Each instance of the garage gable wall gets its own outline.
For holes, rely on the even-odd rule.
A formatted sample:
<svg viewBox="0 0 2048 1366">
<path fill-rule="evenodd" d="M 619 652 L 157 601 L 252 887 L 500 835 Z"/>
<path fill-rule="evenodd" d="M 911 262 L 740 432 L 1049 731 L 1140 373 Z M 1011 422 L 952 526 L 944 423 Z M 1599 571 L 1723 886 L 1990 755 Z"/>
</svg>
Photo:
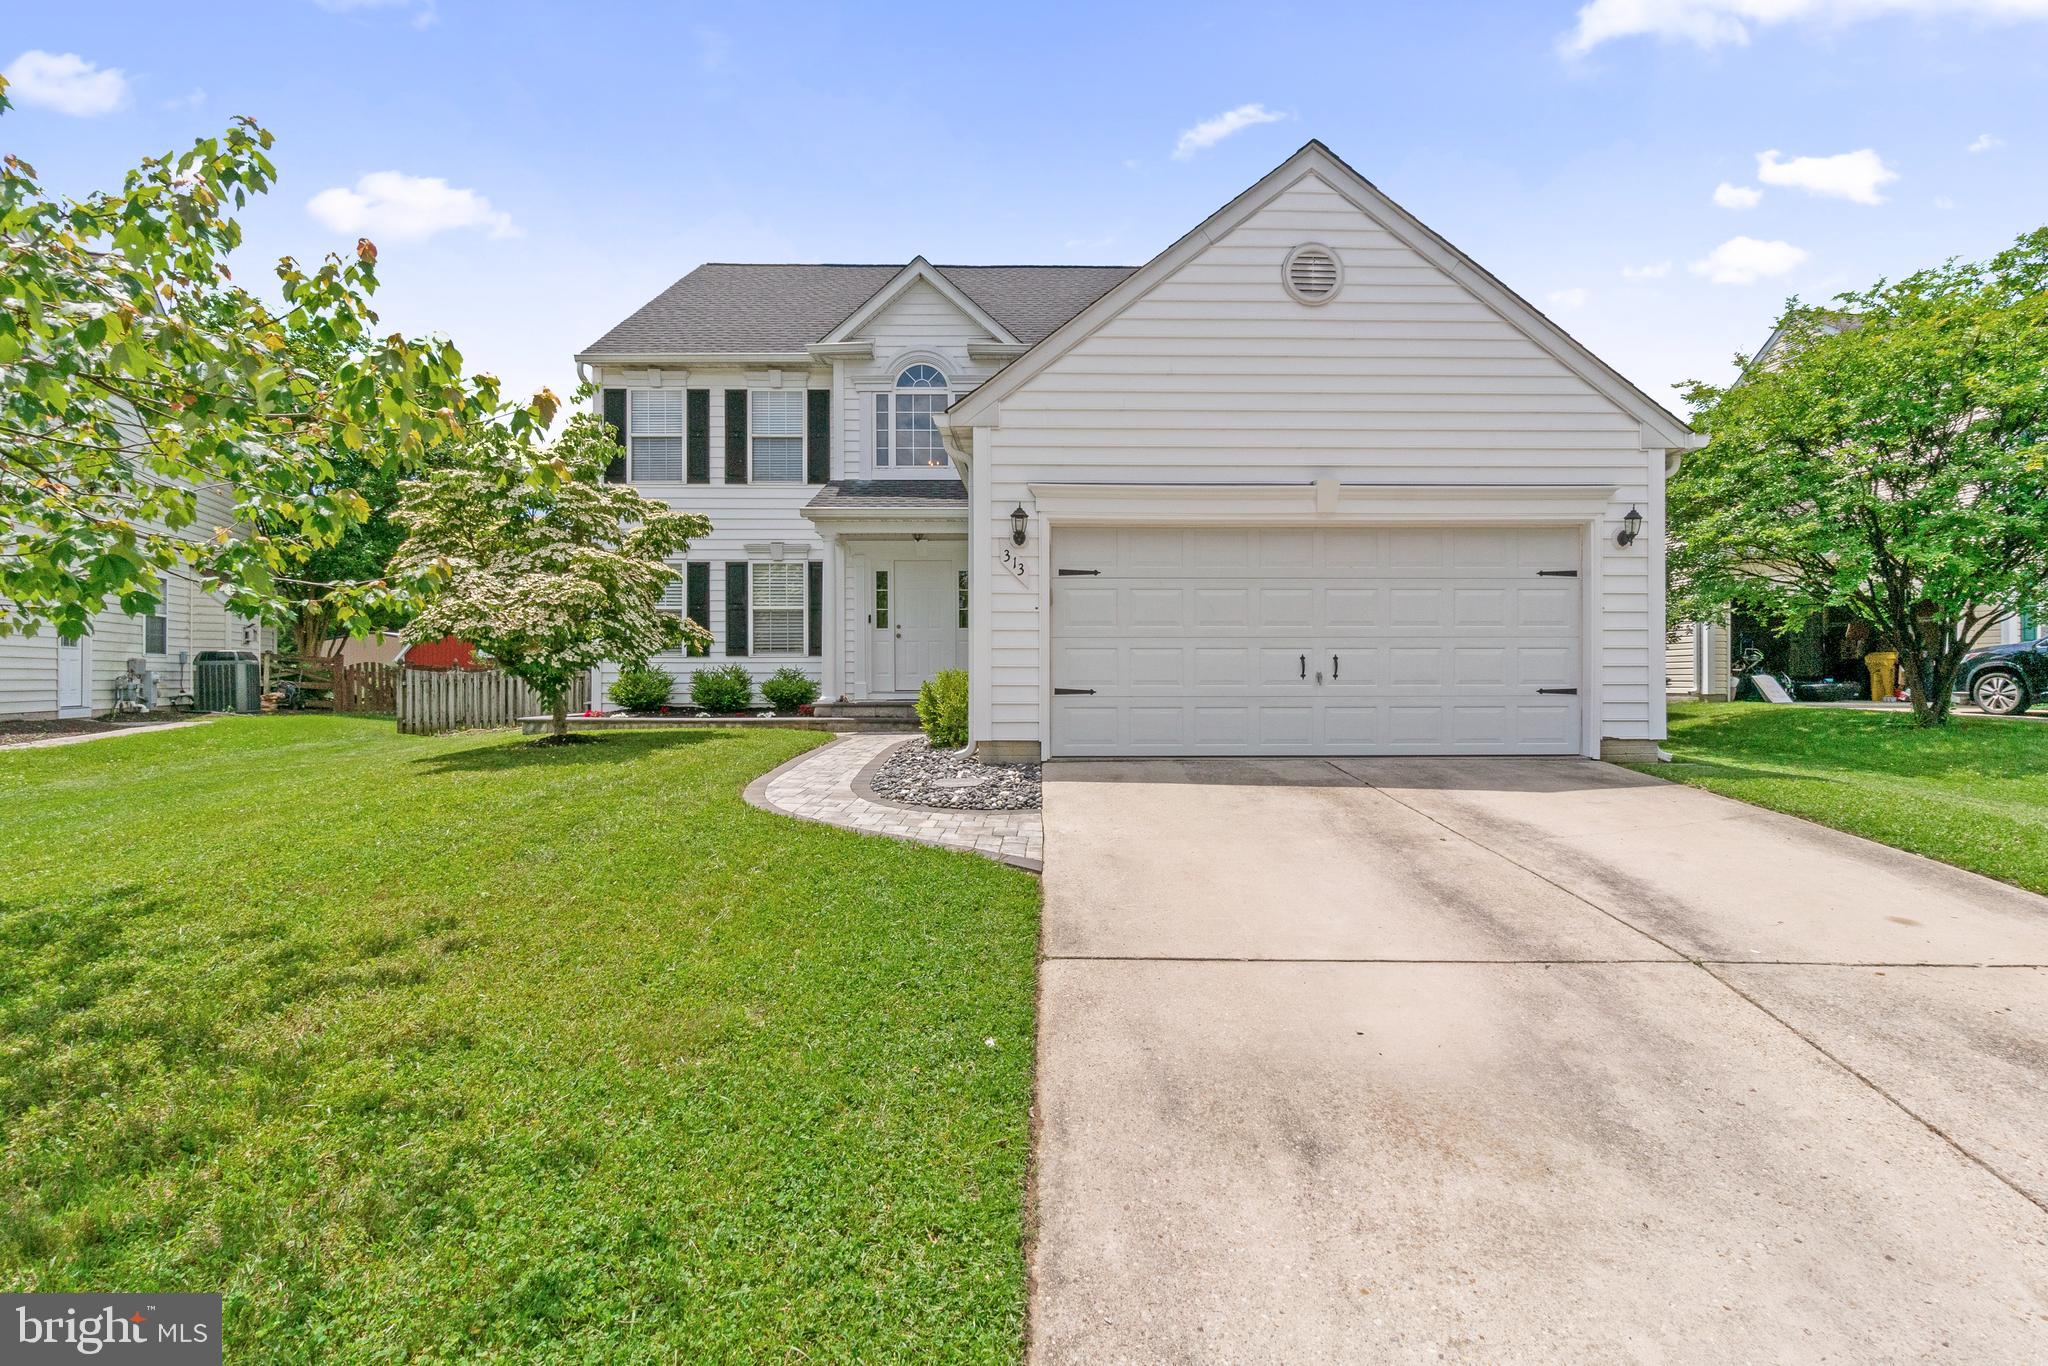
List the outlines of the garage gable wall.
<svg viewBox="0 0 2048 1366">
<path fill-rule="evenodd" d="M 1561 358 L 1556 334 L 1539 336 L 1417 248 L 1414 223 L 1382 222 L 1337 177 L 1311 165 L 1194 250 L 1111 313 L 1074 320 L 1077 334 L 1048 340 L 1052 353 L 1007 387 L 1000 376 L 959 415 L 984 429 L 977 438 L 976 510 L 987 519 L 978 542 L 1001 545 L 1012 506 L 1034 507 L 1031 485 L 1081 483 L 1415 484 L 1612 486 L 1611 522 L 1636 505 L 1648 518 L 1641 541 L 1626 550 L 1599 536 L 1598 597 L 1585 640 L 1598 680 L 1601 735 L 1656 739 L 1663 729 L 1661 562 L 1662 475 L 1675 419 L 1649 430 L 1640 394 L 1623 406 L 1610 372 L 1599 386 Z M 988 575 L 985 736 L 998 740 L 1041 740 L 1046 691 L 1040 596 L 1027 584 Z M 1281 283 L 1288 252 L 1307 242 L 1330 248 L 1342 262 L 1343 286 L 1329 302 L 1304 306 Z"/>
</svg>

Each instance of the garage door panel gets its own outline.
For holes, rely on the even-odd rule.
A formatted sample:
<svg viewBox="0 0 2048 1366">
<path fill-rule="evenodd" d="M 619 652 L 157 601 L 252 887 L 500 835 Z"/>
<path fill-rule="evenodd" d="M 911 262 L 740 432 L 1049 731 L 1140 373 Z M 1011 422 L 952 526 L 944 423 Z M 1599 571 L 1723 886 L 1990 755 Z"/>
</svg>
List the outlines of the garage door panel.
<svg viewBox="0 0 2048 1366">
<path fill-rule="evenodd" d="M 1056 575 L 1051 589 L 1056 686 L 1093 690 L 1052 699 L 1055 754 L 1570 753 L 1578 748 L 1580 711 L 1576 695 L 1536 695 L 1537 688 L 1576 688 L 1581 675 L 1580 587 L 1569 577 L 1537 578 L 1536 570 L 1571 571 L 1577 566 L 1579 533 L 1569 528 L 1100 528 L 1057 535 L 1057 567 L 1093 572 Z"/>
<path fill-rule="evenodd" d="M 1316 610 L 1317 591 L 1308 587 L 1280 586 L 1261 586 L 1256 591 L 1258 623 L 1262 629 L 1301 632 L 1312 631 L 1317 624 Z"/>
<path fill-rule="evenodd" d="M 1381 619 L 1380 590 L 1376 588 L 1333 586 L 1323 591 L 1323 625 L 1333 630 L 1342 631 L 1378 625 Z"/>
</svg>

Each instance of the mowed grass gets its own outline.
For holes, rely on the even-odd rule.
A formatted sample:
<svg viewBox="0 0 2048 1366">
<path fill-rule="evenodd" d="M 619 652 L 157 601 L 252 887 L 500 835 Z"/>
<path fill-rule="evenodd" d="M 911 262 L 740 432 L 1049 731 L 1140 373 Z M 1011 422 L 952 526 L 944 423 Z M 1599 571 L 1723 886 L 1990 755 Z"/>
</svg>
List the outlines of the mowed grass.
<svg viewBox="0 0 2048 1366">
<path fill-rule="evenodd" d="M 260 717 L 0 757 L 0 1290 L 224 1291 L 228 1360 L 1015 1360 L 1025 1313 L 1020 1245 L 1032 1064 L 1037 887 L 1030 875 L 966 855 L 862 837 L 753 810 L 740 799 L 746 781 L 823 738 L 795 732 L 645 731 L 549 750 L 503 734 L 402 738 L 387 720 Z"/>
<path fill-rule="evenodd" d="M 1922 730 L 1909 715 L 1754 703 L 1675 704 L 1670 711 L 1670 765 L 1643 766 L 1644 771 L 1804 818 L 2048 894 L 2048 723 L 1959 717 L 1944 729 Z"/>
</svg>

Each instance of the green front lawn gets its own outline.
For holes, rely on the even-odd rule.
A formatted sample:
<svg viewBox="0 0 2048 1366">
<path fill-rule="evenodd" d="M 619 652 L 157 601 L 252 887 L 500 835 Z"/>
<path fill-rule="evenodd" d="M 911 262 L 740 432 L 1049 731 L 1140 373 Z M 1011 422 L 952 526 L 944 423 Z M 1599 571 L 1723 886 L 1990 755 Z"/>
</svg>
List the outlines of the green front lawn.
<svg viewBox="0 0 2048 1366">
<path fill-rule="evenodd" d="M 1643 771 L 1808 819 L 2045 893 L 2048 889 L 2048 723 L 1961 717 L 1942 730 L 1921 730 L 1908 715 L 1755 703 L 1675 704 L 1670 710 L 1670 765 L 1643 766 Z"/>
<path fill-rule="evenodd" d="M 822 738 L 798 732 L 638 731 L 564 749 L 536 749 L 508 736 L 399 737 L 388 721 L 309 717 L 228 719 L 199 728 L 0 756 L 0 1290 L 223 1290 L 228 1359 L 1015 1359 L 1023 1327 L 1022 1200 L 1028 1154 L 1037 894 L 1034 878 L 988 861 L 778 818 L 742 803 L 745 782 Z"/>
</svg>

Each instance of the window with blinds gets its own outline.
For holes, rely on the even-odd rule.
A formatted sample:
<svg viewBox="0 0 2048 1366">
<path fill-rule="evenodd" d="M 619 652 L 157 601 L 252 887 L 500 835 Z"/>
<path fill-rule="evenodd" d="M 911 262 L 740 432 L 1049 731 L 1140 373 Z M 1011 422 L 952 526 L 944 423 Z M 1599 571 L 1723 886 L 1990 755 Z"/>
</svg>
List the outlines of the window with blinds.
<svg viewBox="0 0 2048 1366">
<path fill-rule="evenodd" d="M 629 479 L 634 482 L 684 482 L 685 395 L 683 390 L 630 390 L 628 419 Z"/>
<path fill-rule="evenodd" d="M 799 390 L 757 390 L 750 397 L 751 477 L 754 482 L 802 482 L 805 476 L 804 441 L 805 419 L 805 391 Z"/>
<path fill-rule="evenodd" d="M 805 562 L 756 563 L 751 566 L 749 591 L 752 651 L 755 655 L 803 655 L 807 653 L 806 610 L 807 575 Z"/>
</svg>

